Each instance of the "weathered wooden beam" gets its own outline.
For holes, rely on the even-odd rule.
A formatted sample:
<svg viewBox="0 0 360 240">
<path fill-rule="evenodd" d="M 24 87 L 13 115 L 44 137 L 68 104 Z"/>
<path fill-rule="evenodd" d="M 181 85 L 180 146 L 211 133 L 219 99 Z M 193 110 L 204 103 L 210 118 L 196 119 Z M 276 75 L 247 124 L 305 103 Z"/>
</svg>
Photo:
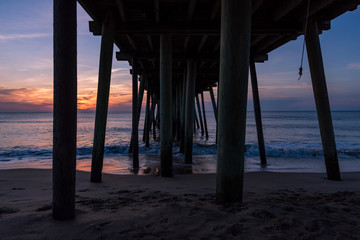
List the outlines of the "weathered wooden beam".
<svg viewBox="0 0 360 240">
<path fill-rule="evenodd" d="M 150 96 L 149 83 L 147 79 L 147 92 L 146 109 L 146 122 L 144 130 L 145 134 L 145 143 L 146 147 L 149 147 L 150 139 L 150 129 L 151 125 L 150 116 Z"/>
<path fill-rule="evenodd" d="M 125 8 L 124 7 L 123 0 L 115 0 L 116 5 L 118 9 L 120 16 L 122 22 L 125 22 L 126 20 Z"/>
<path fill-rule="evenodd" d="M 277 21 L 290 12 L 301 3 L 304 1 L 302 0 L 284 0 L 286 1 L 282 1 L 279 5 L 276 6 L 275 10 L 272 15 L 272 19 L 275 21 Z"/>
<path fill-rule="evenodd" d="M 358 5 L 360 5 L 360 0 L 349 0 L 345 1 L 339 1 L 335 2 L 324 11 L 320 11 L 318 18 L 318 20 L 326 20 L 333 19 L 343 14 L 347 11 L 353 11 L 357 9 Z"/>
<path fill-rule="evenodd" d="M 186 95 L 185 118 L 185 144 L 184 148 L 185 154 L 185 163 L 190 164 L 192 163 L 193 134 L 194 120 L 194 105 L 195 91 L 196 69 L 196 64 L 193 60 L 188 60 L 187 65 L 186 91 Z"/>
<path fill-rule="evenodd" d="M 200 124 L 201 130 L 201 135 L 203 136 L 205 132 L 204 127 L 203 119 L 202 117 L 200 103 L 199 99 L 198 94 L 195 94 L 195 98 L 198 112 Z"/>
<path fill-rule="evenodd" d="M 324 69 L 320 44 L 318 30 L 316 22 L 312 19 L 310 19 L 305 37 L 306 41 L 306 45 L 313 89 L 316 106 L 319 125 L 325 161 L 327 174 L 329 180 L 341 180 L 338 160 L 337 155 L 336 146 L 331 114 L 330 106 L 327 89 Z"/>
<path fill-rule="evenodd" d="M 216 122 L 217 124 L 218 120 L 218 114 L 217 107 L 214 96 L 213 88 L 211 87 L 209 88 L 210 94 L 210 95 L 212 103 L 214 114 Z"/>
<path fill-rule="evenodd" d="M 182 126 L 181 119 L 181 103 L 182 95 L 181 93 L 182 81 L 177 81 L 176 84 L 176 124 L 176 137 L 177 141 L 180 141 L 181 137 L 181 124 Z"/>
<path fill-rule="evenodd" d="M 110 88 L 111 72 L 112 64 L 114 33 L 114 22 L 111 14 L 108 14 L 103 23 L 102 32 L 99 69 L 97 98 L 96 111 L 95 123 L 94 136 L 92 156 L 91 173 L 91 182 L 102 182 L 102 172 L 104 152 L 106 129 L 106 123 L 107 119 L 108 107 Z"/>
<path fill-rule="evenodd" d="M 138 98 L 138 106 L 137 119 L 137 123 L 139 127 L 139 125 L 140 117 L 142 104 L 144 92 L 145 84 L 144 76 L 141 76 L 140 78 L 140 82 Z M 129 153 L 132 153 L 133 145 L 133 137 L 132 139 L 133 134 L 131 132 L 131 138 L 130 142 Z"/>
<path fill-rule="evenodd" d="M 267 47 L 280 40 L 284 37 L 282 36 L 269 36 L 261 41 L 253 47 L 252 48 L 255 53 L 261 52 L 263 50 L 267 48 Z"/>
<path fill-rule="evenodd" d="M 187 72 L 186 70 L 182 70 L 184 71 L 183 78 L 182 86 L 182 90 L 181 115 L 181 131 L 180 152 L 183 153 L 184 153 L 185 149 L 185 130 L 186 112 L 186 94 L 187 76 Z"/>
<path fill-rule="evenodd" d="M 310 1 L 309 16 L 310 17 L 315 14 L 322 9 L 332 4 L 332 3 L 337 0 L 328 0 L 324 1 Z M 307 0 L 305 5 L 304 3 L 304 6 L 301 11 L 299 11 L 292 17 L 300 22 L 304 21 L 306 19 L 307 15 Z"/>
<path fill-rule="evenodd" d="M 189 0 L 188 10 L 187 21 L 190 22 L 191 22 L 192 19 L 194 14 L 196 4 L 197 0 Z"/>
<path fill-rule="evenodd" d="M 161 162 L 161 169 L 160 169 L 162 177 L 172 177 L 173 173 L 172 172 L 173 163 L 172 158 L 172 140 L 173 142 L 172 133 L 172 37 L 169 35 L 161 35 L 160 38 L 160 132 L 161 150 L 160 154 Z"/>
<path fill-rule="evenodd" d="M 251 0 L 222 0 L 221 31 L 220 77 L 219 84 L 220 89 L 218 109 L 218 149 L 217 166 L 216 189 L 216 199 L 218 203 L 242 201 L 244 169 L 245 135 L 248 82 L 251 27 Z"/>
<path fill-rule="evenodd" d="M 75 189 L 76 167 L 76 140 L 77 118 L 77 55 L 76 4 L 76 0 L 53 0 L 54 8 L 53 9 L 54 27 L 53 31 L 54 37 L 53 53 L 54 59 L 54 102 L 53 125 L 53 153 L 52 184 L 53 188 L 52 211 L 52 218 L 59 220 L 65 220 L 74 218 L 75 212 Z"/>
<path fill-rule="evenodd" d="M 133 49 L 133 50 L 137 50 L 137 48 L 136 44 L 133 40 L 132 37 L 127 34 L 125 36 L 129 43 Z"/>
<path fill-rule="evenodd" d="M 154 0 L 154 6 L 155 20 L 157 23 L 160 22 L 160 5 L 159 0 Z"/>
<path fill-rule="evenodd" d="M 203 35 L 205 34 L 215 36 L 220 36 L 220 26 L 217 24 L 193 23 L 195 22 L 187 23 L 181 23 L 177 22 L 171 23 L 131 23 L 128 22 L 124 23 L 117 23 L 116 33 L 124 35 L 144 35 L 148 34 L 157 35 L 165 34 L 180 35 Z M 300 23 L 298 23 L 291 25 L 287 23 L 279 23 L 277 24 L 263 24 L 253 25 L 251 33 L 254 35 L 265 34 L 272 34 L 276 35 L 287 34 L 291 34 L 298 33 L 303 31 L 303 25 Z M 99 23 L 90 20 L 89 25 L 89 30 L 95 35 L 99 34 Z"/>
<path fill-rule="evenodd" d="M 208 35 L 203 35 L 200 41 L 199 45 L 197 49 L 197 52 L 200 52 L 204 46 L 207 39 L 208 39 Z"/>
<path fill-rule="evenodd" d="M 261 6 L 264 2 L 266 0 L 253 0 L 252 3 L 252 14 L 254 14 Z"/>
<path fill-rule="evenodd" d="M 254 58 L 253 60 L 253 57 L 250 61 L 250 66 L 251 80 L 253 99 L 253 104 L 255 117 L 257 133 L 258 141 L 259 152 L 260 154 L 261 165 L 265 165 L 267 164 L 265 148 L 263 133 L 262 121 L 261 114 L 261 110 L 259 97 L 258 84 Z"/>
<path fill-rule="evenodd" d="M 191 36 L 186 35 L 188 36 L 185 36 L 183 47 L 183 51 L 186 51 L 189 43 L 190 37 Z"/>
<path fill-rule="evenodd" d="M 201 94 L 202 108 L 203 117 L 204 123 L 204 127 L 206 139 L 210 138 L 209 137 L 207 125 L 206 114 L 205 110 L 205 106 L 203 92 L 199 93 Z"/>
<path fill-rule="evenodd" d="M 184 61 L 187 59 L 191 59 L 197 61 L 213 61 L 218 62 L 219 60 L 219 55 L 218 51 L 213 53 L 174 53 L 173 56 L 174 61 Z M 153 60 L 158 59 L 158 53 L 154 52 L 145 52 L 133 51 L 131 52 L 116 52 L 116 57 L 118 61 L 128 61 L 132 58 L 131 57 L 135 55 L 137 59 L 142 60 L 146 59 L 147 60 Z M 256 62 L 262 62 L 268 60 L 268 55 L 266 54 L 257 54 L 254 58 Z M 267 42 L 266 47 L 268 47 L 272 42 L 268 40 L 264 42 Z M 149 68 L 145 68 L 143 72 L 147 72 Z M 153 68 L 154 72 L 156 70 L 157 72 L 157 69 Z M 181 69 L 181 66 L 180 68 L 177 69 Z"/>
<path fill-rule="evenodd" d="M 213 4 L 212 9 L 210 16 L 210 20 L 214 20 L 217 16 L 219 13 L 221 9 L 221 0 L 215 0 Z"/>
<path fill-rule="evenodd" d="M 289 35 L 285 37 L 284 37 L 273 43 L 267 46 L 260 52 L 254 52 L 254 54 L 259 55 L 266 54 L 281 46 L 290 41 L 298 39 L 296 35 Z"/>
<path fill-rule="evenodd" d="M 154 50 L 153 44 L 152 40 L 151 35 L 147 35 L 147 39 L 149 46 L 150 51 L 153 52 Z"/>
<path fill-rule="evenodd" d="M 132 76 L 132 144 L 133 142 L 132 149 L 133 169 L 133 170 L 136 174 L 139 168 L 139 159 L 138 140 L 138 126 L 137 121 L 138 117 L 137 115 L 138 111 L 137 106 L 138 108 L 138 76 L 136 72 L 137 70 L 137 61 L 135 57 L 133 57 L 132 62 L 133 73 Z"/>
</svg>

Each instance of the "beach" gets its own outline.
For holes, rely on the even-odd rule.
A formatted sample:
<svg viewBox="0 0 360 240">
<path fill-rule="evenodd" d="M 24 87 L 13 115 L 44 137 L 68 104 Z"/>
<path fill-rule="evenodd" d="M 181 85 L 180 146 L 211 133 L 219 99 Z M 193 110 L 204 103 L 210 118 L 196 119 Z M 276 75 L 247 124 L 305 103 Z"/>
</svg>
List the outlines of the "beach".
<svg viewBox="0 0 360 240">
<path fill-rule="evenodd" d="M 342 173 L 342 181 L 327 181 L 325 173 L 293 173 L 251 172 L 245 173 L 243 203 L 217 205 L 215 201 L 215 174 L 179 174 L 171 178 L 162 178 L 154 174 L 142 175 L 121 175 L 103 174 L 103 183 L 91 183 L 89 172 L 78 171 L 76 187 L 76 216 L 74 220 L 66 221 L 53 220 L 51 214 L 52 188 L 51 169 L 14 169 L 0 171 L 0 239 L 360 239 L 360 173 Z"/>
</svg>

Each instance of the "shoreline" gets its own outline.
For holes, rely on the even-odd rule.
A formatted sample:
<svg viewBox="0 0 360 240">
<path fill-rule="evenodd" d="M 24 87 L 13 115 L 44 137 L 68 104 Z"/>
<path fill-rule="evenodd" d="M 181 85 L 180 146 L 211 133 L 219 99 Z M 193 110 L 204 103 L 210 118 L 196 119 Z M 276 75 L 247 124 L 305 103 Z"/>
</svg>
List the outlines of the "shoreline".
<svg viewBox="0 0 360 240">
<path fill-rule="evenodd" d="M 265 168 L 261 166 L 260 161 L 257 157 L 245 157 L 245 172 L 271 172 L 294 173 L 326 173 L 324 158 L 304 158 L 276 157 L 267 157 L 268 164 Z M 211 154 L 193 155 L 193 166 L 183 163 L 183 156 L 173 156 L 174 166 L 175 172 L 181 174 L 185 173 L 202 174 L 212 174 L 216 173 L 216 161 L 217 155 Z M 129 155 L 105 155 L 103 165 L 103 173 L 122 175 L 132 175 L 131 167 L 132 165 L 132 157 Z M 32 169 L 52 169 L 52 158 L 38 160 L 37 162 L 33 160 L 29 161 L 24 160 L 0 162 L 0 170 L 5 170 L 29 168 Z M 160 155 L 156 154 L 140 154 L 139 159 L 141 168 L 138 174 L 143 175 L 151 174 L 158 171 L 160 166 Z M 360 172 L 360 158 L 339 158 L 340 171 L 344 173 L 349 172 Z M 90 172 L 91 168 L 91 157 L 77 158 L 77 170 L 80 171 Z"/>
<path fill-rule="evenodd" d="M 54 221 L 51 217 L 52 182 L 50 169 L 14 169 L 12 170 L 0 170 L 0 235 L 5 239 L 173 239 L 338 239 L 360 239 L 360 232 L 356 226 L 360 225 L 360 172 L 342 173 L 343 181 L 328 181 L 324 173 L 293 173 L 251 172 L 245 173 L 243 203 L 216 205 L 215 200 L 215 174 L 189 174 L 177 175 L 172 178 L 163 178 L 153 175 L 123 175 L 103 174 L 103 183 L 89 183 L 90 172 L 77 171 L 76 199 L 76 218 L 70 221 Z"/>
</svg>

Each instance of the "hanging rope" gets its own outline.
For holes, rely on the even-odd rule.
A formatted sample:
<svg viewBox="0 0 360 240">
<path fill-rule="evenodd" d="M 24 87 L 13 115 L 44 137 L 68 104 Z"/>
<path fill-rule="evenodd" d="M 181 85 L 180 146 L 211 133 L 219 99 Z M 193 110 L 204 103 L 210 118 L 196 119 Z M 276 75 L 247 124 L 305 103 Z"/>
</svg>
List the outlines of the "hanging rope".
<svg viewBox="0 0 360 240">
<path fill-rule="evenodd" d="M 303 62 L 305 46 L 305 40 L 307 29 L 309 14 L 310 4 L 310 0 L 308 0 L 307 9 L 306 22 L 305 20 L 304 36 L 302 50 L 301 62 L 300 64 L 299 73 L 299 77 L 298 79 L 299 81 L 302 76 L 303 68 Z"/>
</svg>

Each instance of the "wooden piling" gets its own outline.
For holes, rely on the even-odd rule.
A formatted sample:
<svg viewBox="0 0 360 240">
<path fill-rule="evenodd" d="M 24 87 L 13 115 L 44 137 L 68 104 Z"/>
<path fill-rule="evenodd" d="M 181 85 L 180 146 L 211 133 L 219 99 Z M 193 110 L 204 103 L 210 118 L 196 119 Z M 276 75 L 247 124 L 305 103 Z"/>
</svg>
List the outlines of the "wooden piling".
<svg viewBox="0 0 360 240">
<path fill-rule="evenodd" d="M 187 69 L 186 90 L 186 94 L 185 117 L 185 140 L 184 149 L 185 159 L 185 163 L 190 164 L 192 163 L 193 132 L 194 118 L 194 102 L 195 92 L 196 70 L 196 64 L 193 60 L 188 60 L 187 63 Z"/>
<path fill-rule="evenodd" d="M 253 102 L 254 110 L 256 125 L 258 141 L 259 152 L 260 154 L 261 165 L 265 165 L 267 164 L 265 148 L 263 133 L 263 132 L 260 103 L 258 89 L 257 77 L 256 73 L 255 62 L 253 58 L 250 60 L 250 64 L 251 82 L 252 86 Z"/>
<path fill-rule="evenodd" d="M 161 157 L 161 177 L 171 177 L 172 175 L 172 113 L 172 37 L 169 35 L 161 35 L 160 38 L 160 125 Z"/>
<path fill-rule="evenodd" d="M 196 109 L 194 106 L 194 114 L 195 122 L 195 126 L 194 133 L 195 131 L 196 128 L 200 128 L 198 117 L 197 116 Z M 195 102 L 195 99 L 194 100 Z"/>
<path fill-rule="evenodd" d="M 218 111 L 218 148 L 217 167 L 216 190 L 216 199 L 218 203 L 242 201 L 243 185 L 246 118 L 248 79 L 251 26 L 251 0 L 222 0 L 221 15 L 221 28 L 220 59 L 220 87 Z"/>
<path fill-rule="evenodd" d="M 53 124 L 53 164 L 52 173 L 53 189 L 52 218 L 59 220 L 65 220 L 74 218 L 75 206 L 76 150 L 77 107 L 77 55 L 76 4 L 76 0 L 54 0 L 53 4 L 54 22 L 53 26 L 54 42 L 53 48 L 54 64 L 54 101 Z"/>
<path fill-rule="evenodd" d="M 91 176 L 91 182 L 101 182 L 102 178 L 102 172 L 104 152 L 106 129 L 106 124 L 108 111 L 108 107 L 110 87 L 111 74 L 112 62 L 113 50 L 114 28 L 114 23 L 112 18 L 110 14 L 108 14 L 103 23 L 102 29 L 102 33 L 99 68 L 98 85 L 97 99 L 96 112 L 94 134 L 93 149 L 92 153 Z"/>
<path fill-rule="evenodd" d="M 181 134 L 180 149 L 180 153 L 184 153 L 185 151 L 185 121 L 186 121 L 185 117 L 186 93 L 186 86 L 187 78 L 186 69 L 184 72 L 182 87 L 182 96 L 181 119 Z"/>
<path fill-rule="evenodd" d="M 149 83 L 147 80 L 147 92 L 146 109 L 146 124 L 144 129 L 145 135 L 145 139 L 146 147 L 149 147 L 150 133 L 150 128 L 151 124 L 150 117 L 150 96 Z"/>
<path fill-rule="evenodd" d="M 138 133 L 138 84 L 137 65 L 137 61 L 134 55 L 132 58 L 132 140 L 133 144 L 132 148 L 133 168 L 135 174 L 138 170 L 139 168 L 139 164 Z"/>
<path fill-rule="evenodd" d="M 313 88 L 314 95 L 316 106 L 319 125 L 323 149 L 328 180 L 341 180 L 335 140 L 330 107 L 327 89 L 323 63 L 317 23 L 313 19 L 309 19 L 306 35 L 305 35 L 308 58 Z"/>
<path fill-rule="evenodd" d="M 198 96 L 198 95 L 197 93 L 195 97 L 196 99 L 196 103 L 198 111 L 199 120 L 201 129 L 201 135 L 203 136 L 205 132 L 204 129 L 203 119 L 202 117 L 200 103 Z"/>
<path fill-rule="evenodd" d="M 179 142 L 181 138 L 181 85 L 182 87 L 181 83 L 183 82 L 179 81 L 178 81 L 176 85 L 176 120 L 177 121 L 176 128 L 176 140 Z"/>
<path fill-rule="evenodd" d="M 216 122 L 217 125 L 217 107 L 214 96 L 213 88 L 211 87 L 210 86 L 209 90 L 212 103 L 212 105 L 213 109 Z"/>
<path fill-rule="evenodd" d="M 176 100 L 177 96 L 175 91 L 175 94 L 173 91 L 172 96 L 172 133 L 173 141 L 175 141 L 176 135 L 176 127 L 177 123 L 176 114 Z"/>
<path fill-rule="evenodd" d="M 139 127 L 139 125 L 140 117 L 142 104 L 144 92 L 144 87 L 145 83 L 144 76 L 141 76 L 140 79 L 139 93 L 138 104 L 138 113 L 137 118 L 138 116 L 137 123 Z M 132 153 L 133 143 L 132 136 L 133 134 L 131 133 L 130 145 L 129 149 L 129 153 Z"/>
<path fill-rule="evenodd" d="M 205 110 L 205 106 L 203 92 L 201 92 L 202 109 L 203 114 L 204 126 L 204 127 L 206 139 L 210 138 L 209 137 L 207 126 L 206 114 Z"/>
<path fill-rule="evenodd" d="M 152 101 L 151 116 L 151 121 L 153 132 L 152 131 L 153 135 L 153 139 L 155 142 L 156 138 L 156 131 L 155 116 L 156 100 L 155 96 L 156 95 L 152 94 Z"/>
</svg>

